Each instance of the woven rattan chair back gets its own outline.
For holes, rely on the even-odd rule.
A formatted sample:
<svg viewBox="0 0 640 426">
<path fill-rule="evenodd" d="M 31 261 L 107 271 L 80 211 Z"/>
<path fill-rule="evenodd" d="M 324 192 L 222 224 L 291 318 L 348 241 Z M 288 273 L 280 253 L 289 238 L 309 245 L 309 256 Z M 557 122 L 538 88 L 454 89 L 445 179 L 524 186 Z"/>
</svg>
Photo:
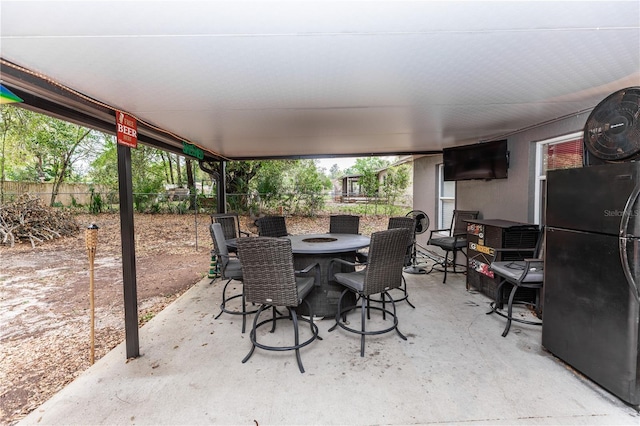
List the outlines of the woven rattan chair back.
<svg viewBox="0 0 640 426">
<path fill-rule="evenodd" d="M 265 216 L 256 220 L 256 225 L 258 228 L 258 235 L 264 237 L 283 237 L 288 235 L 286 226 L 286 222 L 284 216 Z"/>
<path fill-rule="evenodd" d="M 266 237 L 240 238 L 237 243 L 238 253 L 242 266 L 245 295 L 247 302 L 280 306 L 294 307 L 299 305 L 300 301 L 297 292 L 291 244 L 290 240 Z"/>
<path fill-rule="evenodd" d="M 412 217 L 400 216 L 398 217 L 390 217 L 388 223 L 388 229 L 406 228 L 410 230 L 411 234 L 413 234 L 416 224 L 416 220 Z"/>
<path fill-rule="evenodd" d="M 212 236 L 214 247 L 214 251 L 217 256 L 219 260 L 217 261 L 221 262 L 223 274 L 226 267 L 229 261 L 229 253 L 224 234 L 223 229 L 221 224 L 216 222 L 210 225 L 210 232 Z"/>
<path fill-rule="evenodd" d="M 402 275 L 406 252 L 406 250 L 412 236 L 410 229 L 404 228 L 396 228 L 383 231 L 376 232 L 371 235 L 371 242 L 369 247 L 368 262 L 365 272 L 363 294 L 367 296 L 383 292 L 383 291 L 399 287 L 402 283 Z"/>
<path fill-rule="evenodd" d="M 467 224 L 466 220 L 470 220 L 477 219 L 479 212 L 477 211 L 472 211 L 454 210 L 454 215 L 452 221 L 452 230 L 450 236 L 465 235 L 467 232 Z"/>
<path fill-rule="evenodd" d="M 239 237 L 239 222 L 238 215 L 234 213 L 226 213 L 222 214 L 212 214 L 211 217 L 212 223 L 219 223 L 222 227 L 223 232 L 224 236 L 227 240 L 237 238 Z"/>
<path fill-rule="evenodd" d="M 329 233 L 351 234 L 359 234 L 359 216 L 353 215 L 330 215 L 330 220 Z"/>
<path fill-rule="evenodd" d="M 406 249 L 404 265 L 408 267 L 411 263 L 412 250 L 415 230 L 416 228 L 416 220 L 412 217 L 403 216 L 401 217 L 390 217 L 388 223 L 388 229 L 392 229 L 405 228 L 410 230 L 410 239 L 408 245 Z"/>
</svg>

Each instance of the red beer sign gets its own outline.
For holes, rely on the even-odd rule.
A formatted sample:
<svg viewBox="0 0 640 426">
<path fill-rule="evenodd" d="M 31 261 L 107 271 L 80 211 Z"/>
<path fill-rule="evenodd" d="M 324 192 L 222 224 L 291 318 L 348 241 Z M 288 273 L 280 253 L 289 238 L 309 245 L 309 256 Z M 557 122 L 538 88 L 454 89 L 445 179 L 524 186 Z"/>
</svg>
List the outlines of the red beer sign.
<svg viewBox="0 0 640 426">
<path fill-rule="evenodd" d="M 136 119 L 120 111 L 116 111 L 117 142 L 118 144 L 127 146 L 133 148 L 137 148 L 137 124 Z"/>
</svg>

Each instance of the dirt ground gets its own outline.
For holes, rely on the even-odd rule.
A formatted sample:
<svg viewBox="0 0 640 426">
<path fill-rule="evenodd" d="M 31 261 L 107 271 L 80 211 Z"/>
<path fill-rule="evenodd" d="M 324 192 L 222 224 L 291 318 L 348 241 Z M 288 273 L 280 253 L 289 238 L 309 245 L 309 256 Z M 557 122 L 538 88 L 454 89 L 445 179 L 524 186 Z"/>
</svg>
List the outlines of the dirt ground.
<svg viewBox="0 0 640 426">
<path fill-rule="evenodd" d="M 30 243 L 17 244 L 12 248 L 0 245 L 0 413 L 0 424 L 14 424 L 73 380 L 89 366 L 90 337 L 89 264 L 84 229 L 94 222 L 99 227 L 97 248 L 94 265 L 95 301 L 95 357 L 96 361 L 124 340 L 124 318 L 119 215 L 115 214 L 77 215 L 82 232 L 76 236 L 50 241 L 32 248 Z M 136 240 L 136 264 L 139 318 L 141 326 L 189 288 L 208 274 L 210 263 L 211 238 L 208 230 L 209 218 L 204 215 L 136 215 L 134 221 Z M 328 215 L 315 218 L 287 217 L 287 226 L 290 233 L 328 232 Z M 387 216 L 361 217 L 360 230 L 365 235 L 387 228 Z M 255 234 L 256 230 L 247 216 L 241 219 L 241 229 Z"/>
</svg>

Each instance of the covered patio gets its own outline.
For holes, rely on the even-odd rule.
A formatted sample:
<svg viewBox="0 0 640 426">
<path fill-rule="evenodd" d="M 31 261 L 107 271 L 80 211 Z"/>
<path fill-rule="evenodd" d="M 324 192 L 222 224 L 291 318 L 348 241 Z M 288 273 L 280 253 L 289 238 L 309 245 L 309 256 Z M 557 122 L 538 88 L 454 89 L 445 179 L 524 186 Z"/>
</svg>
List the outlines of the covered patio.
<svg viewBox="0 0 640 426">
<path fill-rule="evenodd" d="M 638 2 L 275 2 L 242 4 L 235 2 L 2 2 L 2 83 L 25 101 L 23 107 L 114 133 L 117 113 L 125 112 L 138 120 L 139 142 L 184 155 L 189 144 L 202 150 L 201 168 L 220 173 L 219 200 L 224 200 L 224 163 L 229 160 L 404 155 L 425 156 L 415 175 L 414 206 L 435 218 L 435 175 L 444 148 L 502 139 L 510 140 L 510 179 L 503 182 L 463 182 L 456 186 L 456 208 L 480 210 L 484 218 L 533 221 L 534 142 L 581 130 L 587 115 L 607 94 L 640 83 Z M 238 322 L 225 316 L 215 321 L 222 285 L 202 281 L 138 332 L 134 235 L 131 203 L 123 197 L 123 260 L 127 340 L 70 385 L 23 420 L 22 424 L 241 424 L 520 424 L 639 424 L 638 413 L 554 357 L 541 346 L 541 328 L 519 325 L 502 339 L 503 319 L 487 313 L 489 300 L 483 295 L 465 291 L 464 277 L 453 277 L 443 286 L 441 274 L 406 276 L 415 308 L 400 304 L 400 328 L 408 338 L 407 343 L 390 334 L 369 340 L 365 359 L 359 356 L 357 339 L 338 331 L 328 334 L 329 318 L 318 323 L 324 340 L 305 348 L 302 355 L 307 373 L 300 375 L 291 354 L 256 353 L 247 364 L 240 364 L 250 345 Z M 130 147 L 118 146 L 122 193 L 130 194 Z"/>
<path fill-rule="evenodd" d="M 240 362 L 250 348 L 248 334 L 240 334 L 240 321 L 226 314 L 214 321 L 221 295 L 222 282 L 204 279 L 140 330 L 141 357 L 126 361 L 124 342 L 59 393 L 24 419 L 20 424 L 344 424 L 359 425 L 382 424 L 639 424 L 638 412 L 581 375 L 542 348 L 540 327 L 516 324 L 506 338 L 500 337 L 505 320 L 496 315 L 487 315 L 489 299 L 482 294 L 465 291 L 464 275 L 452 276 L 445 285 L 441 283 L 442 273 L 434 272 L 428 275 L 405 274 L 414 310 L 406 303 L 399 303 L 400 328 L 409 340 L 403 341 L 394 333 L 368 338 L 365 357 L 359 357 L 359 339 L 340 331 L 326 332 L 334 322 L 328 318 L 318 322 L 323 339 L 301 350 L 306 374 L 299 373 L 293 354 L 257 351 L 245 365 Z M 279 324 L 278 331 L 288 335 L 288 324 Z"/>
</svg>

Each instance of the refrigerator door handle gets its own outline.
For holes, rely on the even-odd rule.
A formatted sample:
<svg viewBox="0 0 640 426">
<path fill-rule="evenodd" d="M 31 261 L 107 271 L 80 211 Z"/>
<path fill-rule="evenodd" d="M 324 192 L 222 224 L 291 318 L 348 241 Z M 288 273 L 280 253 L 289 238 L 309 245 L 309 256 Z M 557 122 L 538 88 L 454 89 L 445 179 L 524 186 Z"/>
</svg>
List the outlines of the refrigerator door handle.
<svg viewBox="0 0 640 426">
<path fill-rule="evenodd" d="M 633 208 L 640 194 L 640 185 L 636 185 L 633 190 L 626 203 L 621 219 L 619 233 L 619 253 L 621 258 L 622 268 L 628 284 L 631 288 L 633 294 L 637 302 L 640 303 L 640 295 L 638 285 L 635 280 L 633 272 L 630 267 L 627 251 L 627 245 L 630 239 L 636 244 L 635 238 L 627 238 L 633 234 L 626 234 L 631 216 L 638 213 Z M 637 250 L 633 251 L 638 255 Z"/>
</svg>

